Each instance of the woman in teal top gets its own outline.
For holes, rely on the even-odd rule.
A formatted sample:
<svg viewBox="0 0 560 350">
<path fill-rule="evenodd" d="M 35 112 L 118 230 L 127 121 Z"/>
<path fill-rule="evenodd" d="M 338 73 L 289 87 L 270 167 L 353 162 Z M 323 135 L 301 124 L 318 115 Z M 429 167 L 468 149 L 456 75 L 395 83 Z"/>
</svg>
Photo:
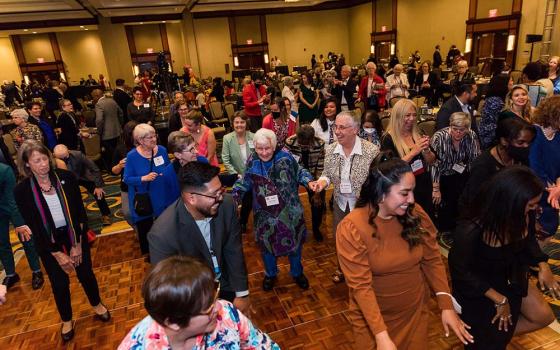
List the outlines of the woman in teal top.
<svg viewBox="0 0 560 350">
<path fill-rule="evenodd" d="M 310 124 L 318 115 L 319 95 L 319 91 L 315 89 L 312 85 L 312 79 L 311 75 L 307 72 L 302 74 L 301 79 L 299 101 L 300 99 L 299 109 L 300 123 L 305 124 Z"/>
<path fill-rule="evenodd" d="M 234 131 L 224 136 L 222 147 L 222 160 L 228 174 L 237 174 L 240 178 L 245 174 L 247 160 L 254 150 L 253 140 L 254 134 L 247 130 L 247 115 L 242 111 L 237 111 L 233 117 L 233 125 Z M 240 225 L 242 233 L 246 231 L 246 225 L 252 206 L 252 195 L 250 190 L 243 195 L 240 217 Z"/>
</svg>

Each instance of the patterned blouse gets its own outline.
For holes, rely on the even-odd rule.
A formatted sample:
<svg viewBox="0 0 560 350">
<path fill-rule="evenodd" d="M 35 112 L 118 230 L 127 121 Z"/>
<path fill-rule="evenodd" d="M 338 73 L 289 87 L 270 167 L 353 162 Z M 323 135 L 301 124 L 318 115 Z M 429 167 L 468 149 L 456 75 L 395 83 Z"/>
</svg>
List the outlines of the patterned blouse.
<svg viewBox="0 0 560 350">
<path fill-rule="evenodd" d="M 431 139 L 431 147 L 437 156 L 437 160 L 432 166 L 431 174 L 433 183 L 440 183 L 440 176 L 445 176 L 452 175 L 460 171 L 460 174 L 470 172 L 470 166 L 475 159 L 480 155 L 480 149 L 475 131 L 469 130 L 461 140 L 459 144 L 459 149 L 455 150 L 450 132 L 450 126 L 436 132 Z"/>
<path fill-rule="evenodd" d="M 36 140 L 43 143 L 43 138 L 41 130 L 35 125 L 30 123 L 26 123 L 24 127 L 19 126 L 12 130 L 10 133 L 14 141 L 14 145 L 17 151 L 25 140 L 31 139 Z"/>
<path fill-rule="evenodd" d="M 280 350 L 280 347 L 265 333 L 254 327 L 250 320 L 236 309 L 231 303 L 223 300 L 216 301 L 217 315 L 217 322 L 216 327 L 212 333 L 203 334 L 198 336 L 195 345 L 192 350 L 263 350 Z M 150 316 L 147 316 L 130 331 L 118 347 L 118 350 L 171 350 L 168 338 L 163 327 L 152 319 Z"/>
<path fill-rule="evenodd" d="M 504 100 L 497 96 L 491 96 L 493 97 L 488 97 L 485 101 L 482 113 L 482 117 L 479 126 L 479 135 L 481 143 L 481 148 L 486 149 L 491 147 L 495 144 L 496 138 L 496 127 L 497 129 L 498 116 L 503 109 L 504 105 Z"/>
</svg>

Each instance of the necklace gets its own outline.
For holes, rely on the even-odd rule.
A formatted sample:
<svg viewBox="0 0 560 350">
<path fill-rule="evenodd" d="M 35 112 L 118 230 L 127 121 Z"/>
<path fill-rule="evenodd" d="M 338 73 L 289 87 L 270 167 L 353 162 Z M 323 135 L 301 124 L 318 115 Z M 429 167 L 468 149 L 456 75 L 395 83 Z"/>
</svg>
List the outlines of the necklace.
<svg viewBox="0 0 560 350">
<path fill-rule="evenodd" d="M 53 185 L 51 183 L 49 187 L 46 191 L 41 185 L 39 186 L 42 192 L 44 193 L 48 193 L 53 189 Z"/>
</svg>

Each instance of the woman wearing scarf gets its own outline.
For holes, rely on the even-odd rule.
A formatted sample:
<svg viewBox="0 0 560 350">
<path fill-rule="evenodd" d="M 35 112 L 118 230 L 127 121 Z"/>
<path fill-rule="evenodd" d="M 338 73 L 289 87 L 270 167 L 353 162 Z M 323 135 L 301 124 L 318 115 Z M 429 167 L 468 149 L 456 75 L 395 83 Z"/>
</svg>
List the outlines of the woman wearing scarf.
<svg viewBox="0 0 560 350">
<path fill-rule="evenodd" d="M 16 186 L 14 193 L 17 205 L 27 225 L 31 229 L 37 251 L 49 278 L 57 307 L 62 320 L 61 336 L 64 342 L 73 339 L 72 309 L 70 297 L 69 274 L 75 272 L 94 310 L 97 319 L 107 323 L 111 317 L 109 311 L 101 302 L 97 281 L 92 269 L 90 250 L 87 238 L 87 218 L 77 181 L 73 174 L 66 170 L 55 169 L 53 157 L 47 147 L 37 141 L 28 140 L 23 143 L 18 154 L 18 163 L 20 167 L 20 174 L 25 175 L 25 179 Z"/>
</svg>

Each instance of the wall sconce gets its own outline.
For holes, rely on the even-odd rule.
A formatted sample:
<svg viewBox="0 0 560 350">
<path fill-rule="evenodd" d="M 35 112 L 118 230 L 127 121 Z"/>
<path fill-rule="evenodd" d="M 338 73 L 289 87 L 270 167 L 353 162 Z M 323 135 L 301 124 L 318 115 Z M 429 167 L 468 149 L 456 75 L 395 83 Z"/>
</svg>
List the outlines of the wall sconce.
<svg viewBox="0 0 560 350">
<path fill-rule="evenodd" d="M 44 63 L 44 58 L 39 57 L 41 58 L 37 58 L 37 62 L 40 63 Z"/>
<path fill-rule="evenodd" d="M 391 43 L 390 48 L 390 54 L 393 55 L 395 54 L 395 44 L 393 43 Z"/>
<path fill-rule="evenodd" d="M 269 62 L 269 57 L 267 53 L 265 53 L 264 56 L 264 60 L 265 64 L 268 64 Z"/>
<path fill-rule="evenodd" d="M 465 53 L 470 53 L 472 48 L 472 38 L 466 38 L 465 45 Z"/>
<path fill-rule="evenodd" d="M 133 74 L 135 77 L 139 75 L 140 71 L 139 73 L 139 69 L 138 65 L 133 65 Z"/>
<path fill-rule="evenodd" d="M 375 45 L 373 44 L 371 44 L 370 48 L 370 52 L 371 54 L 375 54 Z"/>
<path fill-rule="evenodd" d="M 30 83 L 29 77 L 28 75 L 24 75 L 24 80 L 27 85 Z"/>
<path fill-rule="evenodd" d="M 515 38 L 516 36 L 512 34 L 511 33 L 508 37 L 507 46 L 507 51 L 512 51 L 514 50 Z"/>
<path fill-rule="evenodd" d="M 60 78 L 62 81 L 66 81 L 66 78 L 64 73 L 62 72 L 59 73 Z"/>
<path fill-rule="evenodd" d="M 239 67 L 239 61 L 237 56 L 234 56 L 234 65 L 235 67 Z"/>
</svg>

